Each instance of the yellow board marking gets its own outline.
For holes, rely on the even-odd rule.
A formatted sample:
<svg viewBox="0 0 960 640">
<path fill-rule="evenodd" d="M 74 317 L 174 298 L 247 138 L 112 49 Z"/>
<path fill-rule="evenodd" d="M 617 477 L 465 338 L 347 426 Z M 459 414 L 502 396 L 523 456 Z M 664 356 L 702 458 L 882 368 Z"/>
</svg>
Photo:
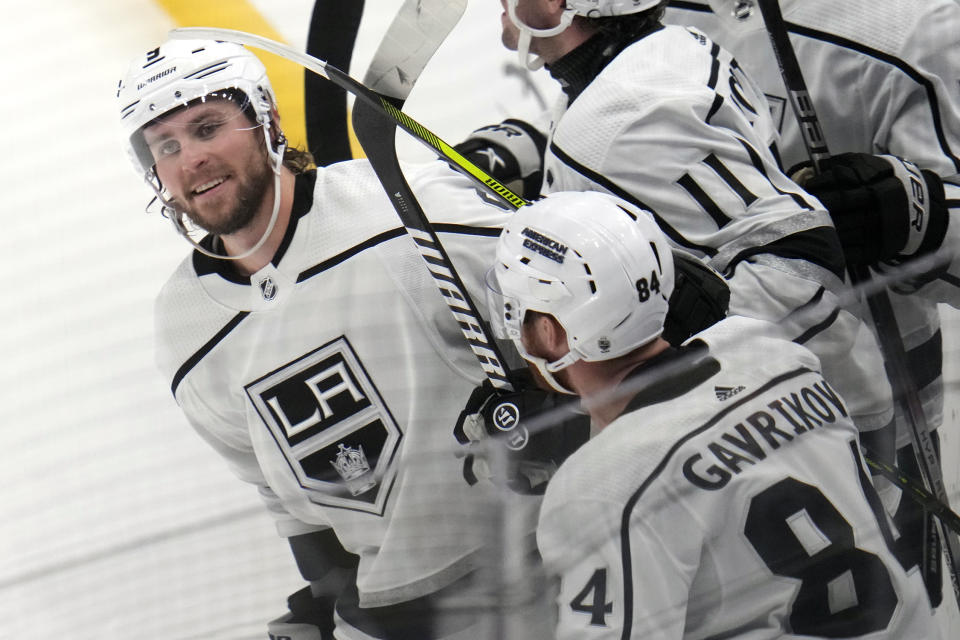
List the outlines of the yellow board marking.
<svg viewBox="0 0 960 640">
<path fill-rule="evenodd" d="M 233 0 L 226 2 L 215 0 L 156 0 L 159 6 L 169 14 L 177 26 L 196 26 L 226 28 L 252 33 L 281 42 L 286 41 L 247 0 Z M 254 51 L 264 64 L 277 98 L 279 111 L 282 117 L 281 126 L 291 146 L 306 149 L 305 99 L 304 94 L 304 69 L 300 65 L 262 50 Z"/>
</svg>

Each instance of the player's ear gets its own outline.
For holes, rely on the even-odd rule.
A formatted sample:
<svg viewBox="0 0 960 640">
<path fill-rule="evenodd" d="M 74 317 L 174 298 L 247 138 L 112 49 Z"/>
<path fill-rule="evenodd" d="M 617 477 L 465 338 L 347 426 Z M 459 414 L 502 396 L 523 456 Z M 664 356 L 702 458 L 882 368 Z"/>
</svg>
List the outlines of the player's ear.
<svg viewBox="0 0 960 640">
<path fill-rule="evenodd" d="M 276 105 L 273 105 L 270 112 L 273 140 L 275 144 L 279 138 L 283 136 L 283 132 L 281 124 L 279 112 L 278 111 Z"/>
<path fill-rule="evenodd" d="M 551 361 L 556 360 L 567 354 L 570 350 L 567 341 L 567 335 L 565 330 L 556 318 L 551 315 L 537 313 L 533 320 L 535 324 L 535 329 L 540 340 L 539 344 L 544 352 L 541 355 Z"/>
</svg>

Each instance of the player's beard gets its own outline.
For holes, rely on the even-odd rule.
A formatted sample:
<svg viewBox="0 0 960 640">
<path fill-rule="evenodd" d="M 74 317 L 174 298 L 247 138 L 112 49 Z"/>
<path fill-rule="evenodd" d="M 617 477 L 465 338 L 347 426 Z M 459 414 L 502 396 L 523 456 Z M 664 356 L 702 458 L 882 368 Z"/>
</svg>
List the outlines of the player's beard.
<svg viewBox="0 0 960 640">
<path fill-rule="evenodd" d="M 236 194 L 236 201 L 228 215 L 218 220 L 212 219 L 197 212 L 186 210 L 184 212 L 192 223 L 202 228 L 211 234 L 221 236 L 233 234 L 249 226 L 263 206 L 265 200 L 273 182 L 273 174 L 269 167 L 265 153 L 262 159 L 253 161 L 247 165 L 249 169 L 243 176 L 238 178 L 238 184 Z"/>
</svg>

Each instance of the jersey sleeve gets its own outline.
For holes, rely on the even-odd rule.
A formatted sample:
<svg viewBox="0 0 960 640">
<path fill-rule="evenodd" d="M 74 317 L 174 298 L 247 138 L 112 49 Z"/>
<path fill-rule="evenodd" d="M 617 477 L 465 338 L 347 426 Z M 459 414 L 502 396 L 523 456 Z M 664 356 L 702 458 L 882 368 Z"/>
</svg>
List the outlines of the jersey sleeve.
<svg viewBox="0 0 960 640">
<path fill-rule="evenodd" d="M 284 538 L 324 530 L 326 526 L 304 523 L 289 514 L 281 500 L 271 488 L 264 476 L 249 439 L 241 436 L 241 432 L 230 425 L 246 425 L 246 417 L 242 415 L 224 415 L 205 401 L 203 395 L 197 392 L 187 380 L 178 388 L 177 399 L 188 422 L 197 433 L 224 460 L 231 471 L 237 478 L 254 486 L 275 524 L 278 534 Z"/>
<path fill-rule="evenodd" d="M 923 12 L 917 15 L 899 53 L 904 65 L 902 72 L 890 74 L 886 81 L 889 88 L 883 106 L 886 110 L 881 122 L 888 125 L 877 130 L 876 148 L 912 161 L 922 168 L 934 171 L 943 179 L 950 220 L 942 251 L 951 259 L 946 270 L 935 270 L 937 277 L 931 280 L 923 277 L 916 281 L 917 293 L 935 302 L 944 302 L 960 308 L 960 174 L 960 87 L 957 83 L 956 71 L 960 66 L 960 6 L 953 2 L 936 2 L 925 5 Z"/>
<path fill-rule="evenodd" d="M 198 285 L 186 274 L 190 271 L 186 260 L 160 292 L 155 304 L 155 357 L 158 367 L 165 378 L 171 381 L 174 397 L 191 427 L 225 462 L 232 473 L 241 480 L 254 486 L 274 520 L 279 534 L 286 537 L 317 531 L 326 527 L 301 522 L 287 512 L 280 499 L 270 487 L 263 474 L 245 427 L 247 419 L 242 410 L 244 404 L 225 401 L 232 391 L 225 389 L 204 394 L 194 386 L 192 379 L 181 375 L 182 363 L 190 361 L 193 354 L 202 349 L 204 337 L 208 335 L 209 324 L 227 324 L 235 312 L 219 307 L 205 314 L 180 313 L 190 305 L 192 290 Z"/>
</svg>

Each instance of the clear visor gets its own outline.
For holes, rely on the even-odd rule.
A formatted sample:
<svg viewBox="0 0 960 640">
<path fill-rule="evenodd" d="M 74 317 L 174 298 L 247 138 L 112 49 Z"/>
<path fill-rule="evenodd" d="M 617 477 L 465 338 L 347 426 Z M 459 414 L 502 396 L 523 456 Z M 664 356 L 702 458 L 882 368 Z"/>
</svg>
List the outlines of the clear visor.
<svg viewBox="0 0 960 640">
<path fill-rule="evenodd" d="M 521 336 L 522 312 L 516 299 L 504 294 L 498 280 L 497 268 L 493 267 L 486 272 L 485 279 L 486 301 L 490 316 L 490 325 L 495 338 L 502 340 L 510 339 L 515 342 L 520 342 Z"/>
<path fill-rule="evenodd" d="M 489 270 L 485 277 L 488 307 L 491 317 L 491 324 L 497 338 L 520 341 L 523 317 L 528 309 L 552 315 L 563 301 L 571 297 L 571 293 L 563 281 L 529 267 L 522 269 L 513 269 L 501 263 Z"/>
<path fill-rule="evenodd" d="M 151 103 L 150 107 L 155 109 L 160 115 L 139 129 L 131 138 L 131 144 L 143 169 L 148 170 L 164 159 L 173 157 L 192 140 L 208 140 L 227 130 L 248 130 L 260 127 L 250 101 L 244 93 L 236 89 L 225 89 L 188 100 L 179 98 L 166 105 Z M 183 114 L 189 108 L 189 117 Z"/>
</svg>

